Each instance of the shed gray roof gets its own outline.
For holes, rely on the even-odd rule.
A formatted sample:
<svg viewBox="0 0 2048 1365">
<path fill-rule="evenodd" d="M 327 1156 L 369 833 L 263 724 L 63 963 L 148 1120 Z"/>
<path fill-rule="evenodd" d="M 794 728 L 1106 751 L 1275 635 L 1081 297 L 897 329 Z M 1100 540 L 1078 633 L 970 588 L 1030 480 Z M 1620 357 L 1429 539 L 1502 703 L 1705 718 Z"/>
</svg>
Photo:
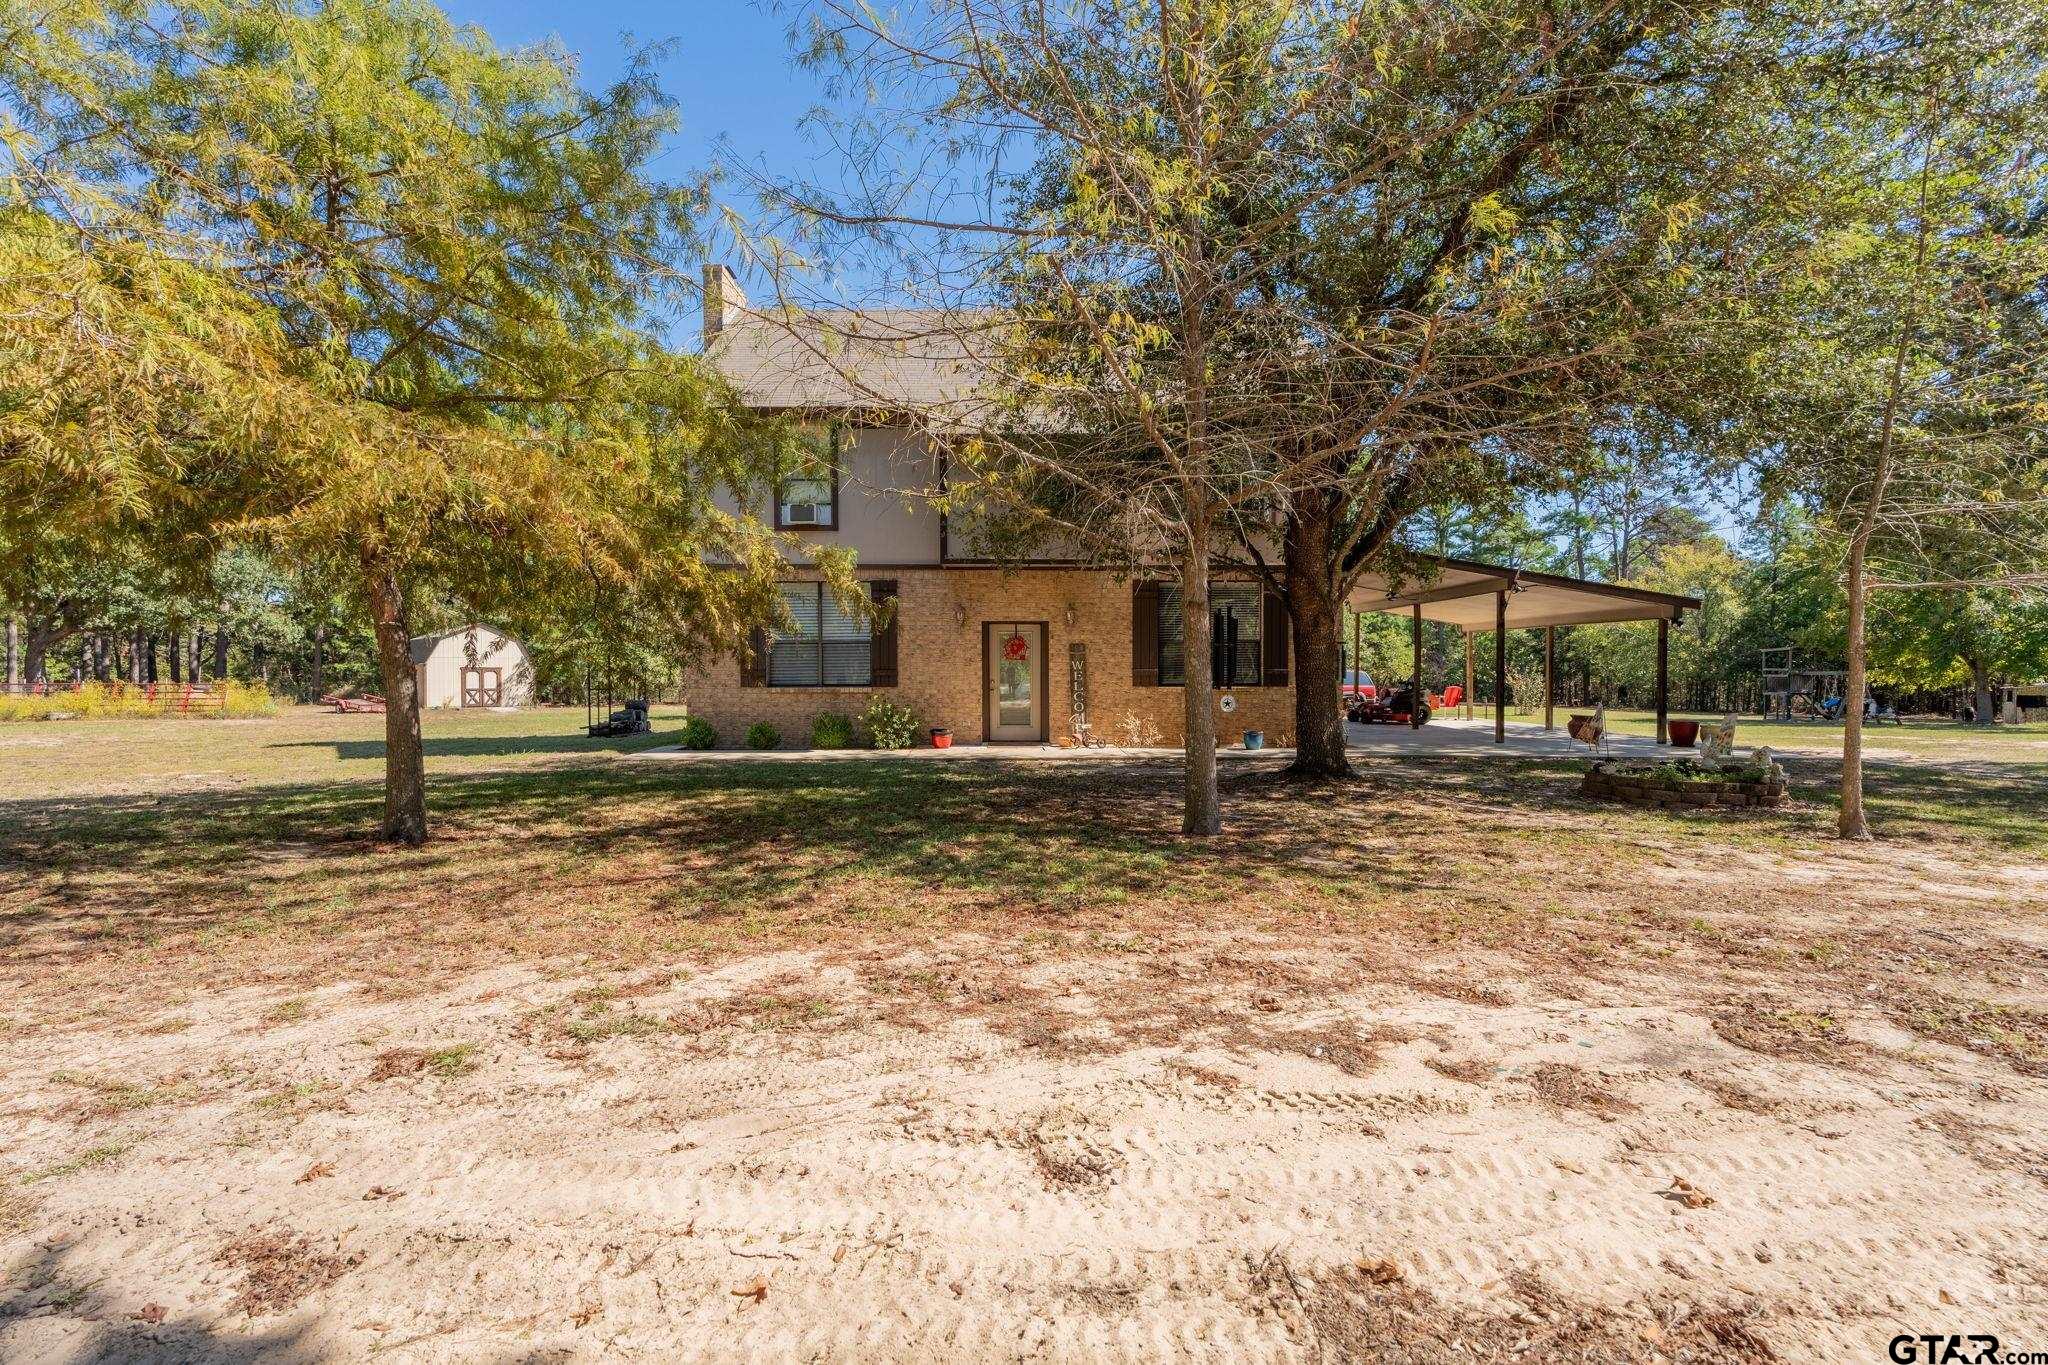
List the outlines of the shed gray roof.
<svg viewBox="0 0 2048 1365">
<path fill-rule="evenodd" d="M 883 309 L 798 312 L 742 311 L 711 340 L 705 355 L 750 406 L 762 409 L 913 409 L 926 414 L 953 412 L 953 421 L 966 422 L 979 407 L 989 369 L 974 353 L 978 314 L 951 310 Z"/>
</svg>

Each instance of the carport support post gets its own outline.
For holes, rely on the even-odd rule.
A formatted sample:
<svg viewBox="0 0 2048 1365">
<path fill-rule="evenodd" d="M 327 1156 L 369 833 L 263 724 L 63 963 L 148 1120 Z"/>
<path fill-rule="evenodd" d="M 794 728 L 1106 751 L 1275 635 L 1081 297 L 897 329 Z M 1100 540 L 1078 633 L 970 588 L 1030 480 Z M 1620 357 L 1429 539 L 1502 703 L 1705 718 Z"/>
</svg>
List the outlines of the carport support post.
<svg viewBox="0 0 2048 1365">
<path fill-rule="evenodd" d="M 1506 619 L 1507 595 L 1505 591 L 1496 592 L 1496 604 L 1494 642 L 1494 663 L 1495 743 L 1505 744 L 1506 710 Z"/>
<path fill-rule="evenodd" d="M 1544 681 L 1544 727 L 1546 731 L 1554 730 L 1555 667 L 1556 626 L 1545 626 Z"/>
<path fill-rule="evenodd" d="M 1474 715 L 1475 663 L 1474 653 L 1475 647 L 1473 631 L 1467 629 L 1464 633 L 1465 657 L 1464 698 L 1465 719 L 1472 720 Z"/>
<path fill-rule="evenodd" d="M 1655 694 L 1656 716 L 1656 741 L 1659 746 L 1668 745 L 1668 709 L 1669 617 L 1660 617 L 1657 621 L 1656 689 Z"/>
<path fill-rule="evenodd" d="M 1411 633 L 1411 686 L 1410 721 L 1411 729 L 1419 729 L 1421 725 L 1422 698 L 1421 679 L 1422 655 L 1422 606 L 1418 603 L 1412 606 Z"/>
</svg>

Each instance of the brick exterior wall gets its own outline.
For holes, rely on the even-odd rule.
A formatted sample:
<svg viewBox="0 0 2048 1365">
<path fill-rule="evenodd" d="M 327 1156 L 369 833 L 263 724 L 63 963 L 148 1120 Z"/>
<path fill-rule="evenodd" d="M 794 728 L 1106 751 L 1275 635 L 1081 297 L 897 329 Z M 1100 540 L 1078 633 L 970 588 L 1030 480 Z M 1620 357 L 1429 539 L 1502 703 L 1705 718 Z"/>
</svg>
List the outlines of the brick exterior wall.
<svg viewBox="0 0 2048 1365">
<path fill-rule="evenodd" d="M 958 744 L 979 743 L 985 735 L 982 627 L 987 622 L 1043 622 L 1047 630 L 1047 735 L 1053 743 L 1072 743 L 1073 711 L 1069 645 L 1085 644 L 1088 708 L 1095 736 L 1112 744 L 1139 742 L 1179 747 L 1185 742 L 1180 687 L 1132 687 L 1132 586 L 1103 571 L 934 568 L 867 572 L 860 576 L 898 582 L 898 684 L 892 688 L 742 687 L 737 659 L 728 657 L 685 679 L 684 696 L 692 712 L 711 721 L 722 748 L 743 747 L 747 726 L 765 719 L 781 731 L 784 748 L 808 748 L 813 719 L 825 711 L 857 715 L 874 695 L 882 695 L 917 712 L 921 727 L 947 726 Z M 1236 713 L 1218 716 L 1218 735 L 1225 745 L 1239 745 L 1244 729 L 1263 729 L 1269 747 L 1292 744 L 1294 693 L 1290 686 L 1235 688 Z"/>
</svg>

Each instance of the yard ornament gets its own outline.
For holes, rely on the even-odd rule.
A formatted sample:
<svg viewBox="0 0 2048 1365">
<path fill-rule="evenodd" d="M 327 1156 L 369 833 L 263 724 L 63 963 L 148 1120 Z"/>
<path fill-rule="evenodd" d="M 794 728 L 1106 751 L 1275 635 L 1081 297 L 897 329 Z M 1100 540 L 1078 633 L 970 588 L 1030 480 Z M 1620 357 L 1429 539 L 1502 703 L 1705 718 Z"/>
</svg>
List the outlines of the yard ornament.
<svg viewBox="0 0 2048 1365">
<path fill-rule="evenodd" d="M 1700 750 L 1703 763 L 1712 766 L 1733 756 L 1736 731 L 1737 717 L 1734 712 L 1726 713 L 1722 723 L 1704 728 L 1700 737 Z"/>
</svg>

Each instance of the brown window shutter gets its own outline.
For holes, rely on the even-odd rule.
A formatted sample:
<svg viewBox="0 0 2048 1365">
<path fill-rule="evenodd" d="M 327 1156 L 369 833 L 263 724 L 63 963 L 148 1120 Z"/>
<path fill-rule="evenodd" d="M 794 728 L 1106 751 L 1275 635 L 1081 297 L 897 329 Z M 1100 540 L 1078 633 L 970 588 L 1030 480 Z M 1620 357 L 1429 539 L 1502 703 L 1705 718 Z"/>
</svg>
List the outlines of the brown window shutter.
<svg viewBox="0 0 2048 1365">
<path fill-rule="evenodd" d="M 1137 687 L 1155 687 L 1159 685 L 1159 630 L 1160 587 L 1157 582 L 1141 582 L 1133 583 L 1132 612 L 1132 686 Z"/>
<path fill-rule="evenodd" d="M 757 627 L 750 633 L 747 646 L 739 655 L 740 683 L 741 687 L 759 687 L 765 684 L 766 676 L 768 643 L 766 630 Z"/>
<path fill-rule="evenodd" d="M 898 685 L 898 652 L 900 601 L 897 582 L 893 580 L 871 580 L 869 585 L 871 600 L 878 608 L 887 601 L 893 608 L 887 622 L 876 629 L 871 638 L 871 684 L 877 687 L 894 687 Z"/>
<path fill-rule="evenodd" d="M 1289 680 L 1289 618 L 1284 599 L 1277 593 L 1269 589 L 1264 593 L 1261 629 L 1263 660 L 1263 685 L 1270 687 L 1285 687 Z"/>
</svg>

